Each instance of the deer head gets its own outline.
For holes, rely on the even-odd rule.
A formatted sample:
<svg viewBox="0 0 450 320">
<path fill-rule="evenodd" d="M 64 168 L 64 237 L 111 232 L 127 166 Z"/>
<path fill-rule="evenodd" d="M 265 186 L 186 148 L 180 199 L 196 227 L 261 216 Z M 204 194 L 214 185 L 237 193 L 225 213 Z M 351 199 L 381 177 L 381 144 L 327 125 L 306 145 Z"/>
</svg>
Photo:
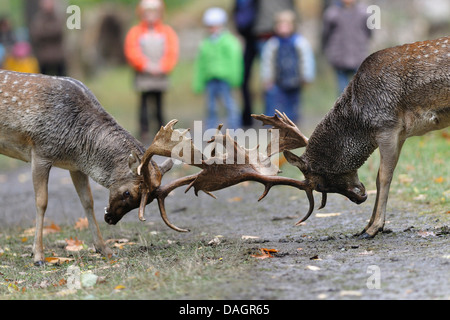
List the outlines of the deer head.
<svg viewBox="0 0 450 320">
<path fill-rule="evenodd" d="M 110 187 L 109 206 L 105 210 L 105 220 L 108 224 L 115 225 L 121 220 L 126 213 L 141 206 L 142 202 L 142 196 L 144 193 L 144 180 L 142 176 L 138 174 L 138 169 L 141 164 L 141 160 L 134 150 L 130 155 L 128 160 L 129 170 L 128 174 L 122 179 L 117 181 Z M 149 188 L 151 192 L 160 186 L 162 178 L 166 172 L 172 168 L 173 164 L 172 160 L 169 159 L 160 166 L 152 161 L 148 163 L 149 180 L 151 181 Z M 146 199 L 147 203 L 150 199 Z"/>
<path fill-rule="evenodd" d="M 364 185 L 360 182 L 356 170 L 343 173 L 334 173 L 328 172 L 322 168 L 316 169 L 321 160 L 314 157 L 309 157 L 308 152 L 308 144 L 309 140 L 304 136 L 293 122 L 284 114 L 277 111 L 276 115 L 272 117 L 261 115 L 253 115 L 254 118 L 261 121 L 265 125 L 270 125 L 274 128 L 280 130 L 280 148 L 289 163 L 299 168 L 305 177 L 305 184 L 309 185 L 313 190 L 322 193 L 322 202 L 319 210 L 326 206 L 327 198 L 327 193 L 338 193 L 347 197 L 352 201 L 358 204 L 363 203 L 367 198 L 367 196 Z M 300 147 L 306 147 L 305 153 L 300 157 L 289 151 Z M 311 209 L 307 216 L 297 223 L 298 224 L 307 220 L 312 212 Z"/>
</svg>

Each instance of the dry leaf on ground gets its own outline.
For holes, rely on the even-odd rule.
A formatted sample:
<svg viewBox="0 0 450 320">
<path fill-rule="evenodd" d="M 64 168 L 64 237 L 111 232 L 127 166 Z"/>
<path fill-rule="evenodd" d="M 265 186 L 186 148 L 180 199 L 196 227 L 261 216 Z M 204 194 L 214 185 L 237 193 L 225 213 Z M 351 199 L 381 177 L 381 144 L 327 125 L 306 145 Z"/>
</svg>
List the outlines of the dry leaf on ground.
<svg viewBox="0 0 450 320">
<path fill-rule="evenodd" d="M 69 239 L 65 239 L 67 245 L 65 248 L 66 251 L 75 252 L 76 252 L 80 251 L 84 249 L 84 241 L 80 240 L 78 240 L 78 238 L 73 239 L 72 237 Z"/>
<path fill-rule="evenodd" d="M 61 257 L 46 257 L 45 260 L 47 263 L 59 265 L 73 261 L 75 260 L 71 258 Z"/>
<path fill-rule="evenodd" d="M 83 218 L 79 218 L 75 224 L 74 228 L 81 231 L 82 230 L 86 229 L 90 226 L 89 225 L 87 217 Z"/>
<path fill-rule="evenodd" d="M 274 256 L 270 254 L 272 253 L 276 253 L 279 251 L 275 249 L 273 249 L 261 248 L 260 251 L 261 252 L 260 254 L 250 255 L 255 258 L 260 259 L 272 258 Z"/>
</svg>

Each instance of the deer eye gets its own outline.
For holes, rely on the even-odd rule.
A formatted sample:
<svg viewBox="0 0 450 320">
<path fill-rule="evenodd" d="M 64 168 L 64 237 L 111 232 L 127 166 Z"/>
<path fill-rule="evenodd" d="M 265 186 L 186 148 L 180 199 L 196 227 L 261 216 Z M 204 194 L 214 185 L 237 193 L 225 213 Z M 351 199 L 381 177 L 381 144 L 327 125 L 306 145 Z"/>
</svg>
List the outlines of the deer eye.
<svg viewBox="0 0 450 320">
<path fill-rule="evenodd" d="M 123 194 L 123 198 L 126 199 L 127 199 L 131 197 L 131 195 L 129 191 L 125 191 Z"/>
</svg>

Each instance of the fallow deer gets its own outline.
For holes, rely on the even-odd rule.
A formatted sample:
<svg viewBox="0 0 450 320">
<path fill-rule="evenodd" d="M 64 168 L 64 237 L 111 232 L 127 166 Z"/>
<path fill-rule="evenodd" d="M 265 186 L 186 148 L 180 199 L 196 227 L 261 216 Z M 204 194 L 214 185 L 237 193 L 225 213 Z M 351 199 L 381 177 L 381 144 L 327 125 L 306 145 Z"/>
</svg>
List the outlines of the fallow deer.
<svg viewBox="0 0 450 320">
<path fill-rule="evenodd" d="M 33 184 L 35 192 L 36 214 L 36 229 L 33 250 L 35 265 L 45 264 L 42 237 L 44 218 L 48 200 L 48 182 L 50 169 L 54 166 L 69 170 L 74 185 L 87 217 L 96 249 L 108 256 L 113 252 L 105 245 L 94 214 L 92 196 L 88 177 L 110 190 L 109 204 L 105 211 L 105 219 L 110 225 L 118 222 L 117 218 L 138 207 L 141 202 L 141 193 L 144 183 L 142 177 L 137 174 L 137 169 L 140 164 L 140 158 L 145 152 L 144 146 L 119 125 L 102 107 L 90 90 L 79 81 L 69 78 L 62 78 L 33 74 L 17 73 L 0 69 L 0 154 L 31 163 Z M 161 176 L 172 166 L 172 161 L 167 161 L 160 167 L 154 161 L 147 164 L 157 176 L 151 183 L 159 186 Z"/>
<path fill-rule="evenodd" d="M 315 129 L 306 146 L 306 151 L 300 157 L 285 149 L 284 154 L 289 162 L 299 168 L 306 178 L 305 183 L 315 190 L 323 194 L 322 207 L 326 206 L 326 193 L 340 193 L 359 205 L 367 199 L 365 187 L 359 180 L 357 171 L 378 147 L 381 156 L 380 165 L 376 182 L 377 190 L 376 200 L 372 216 L 369 223 L 359 235 L 363 238 L 371 238 L 383 229 L 390 186 L 403 144 L 407 138 L 442 129 L 450 125 L 450 37 L 444 37 L 439 39 L 408 44 L 379 51 L 371 55 L 365 60 L 352 80 L 335 105 Z M 266 124 L 296 134 L 299 129 L 285 117 L 253 116 Z M 298 223 L 308 219 L 308 215 Z"/>
</svg>

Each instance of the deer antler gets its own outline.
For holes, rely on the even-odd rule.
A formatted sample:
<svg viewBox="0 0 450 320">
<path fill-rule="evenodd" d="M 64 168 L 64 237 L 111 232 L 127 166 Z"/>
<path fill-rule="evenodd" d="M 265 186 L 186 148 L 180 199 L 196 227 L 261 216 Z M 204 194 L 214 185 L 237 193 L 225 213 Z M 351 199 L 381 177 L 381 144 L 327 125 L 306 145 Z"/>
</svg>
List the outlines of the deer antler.
<svg viewBox="0 0 450 320">
<path fill-rule="evenodd" d="M 271 129 L 272 133 L 273 134 L 277 132 L 272 130 L 274 129 L 278 130 L 279 137 L 272 137 L 271 142 L 267 148 L 269 157 L 270 156 L 277 152 L 282 152 L 286 150 L 293 150 L 299 148 L 305 147 L 308 143 L 308 139 L 288 117 L 285 113 L 281 113 L 280 111 L 276 110 L 276 114 L 271 117 L 264 115 L 252 115 L 252 117 L 260 121 L 265 125 L 270 125 L 274 128 Z M 272 151 L 272 142 L 279 142 L 278 151 L 276 147 L 273 151 Z"/>
<path fill-rule="evenodd" d="M 207 158 L 199 150 L 194 147 L 192 140 L 186 137 L 187 130 L 182 132 L 172 129 L 178 121 L 174 120 L 160 130 L 154 141 L 145 154 L 139 169 L 142 173 L 146 187 L 142 197 L 140 213 L 140 217 L 143 218 L 145 205 L 150 198 L 150 202 L 157 198 L 161 215 L 166 224 L 174 230 L 182 232 L 189 231 L 175 226 L 168 220 L 165 208 L 165 199 L 170 192 L 181 186 L 188 185 L 186 192 L 193 188 L 196 195 L 202 191 L 214 197 L 211 193 L 246 181 L 253 181 L 261 183 L 266 187 L 259 201 L 263 200 L 267 195 L 272 187 L 276 185 L 285 185 L 295 187 L 306 192 L 310 205 L 308 216 L 312 213 L 314 206 L 314 199 L 312 193 L 313 188 L 306 182 L 278 176 L 279 168 L 271 162 L 270 158 L 260 153 L 258 148 L 250 150 L 239 145 L 228 133 L 224 135 L 220 133 L 221 125 L 218 129 L 217 133 L 209 142 L 211 149 L 211 157 Z M 178 179 L 165 186 L 159 186 L 152 191 L 151 168 L 149 164 L 153 155 L 157 155 L 174 158 L 202 169 L 199 173 Z M 183 151 L 183 155 L 175 153 L 174 149 Z M 224 154 L 221 150 L 227 150 Z"/>
<path fill-rule="evenodd" d="M 260 121 L 265 125 L 270 125 L 273 127 L 271 130 L 275 129 L 278 130 L 279 140 L 273 137 L 271 142 L 267 148 L 269 156 L 277 152 L 289 152 L 289 150 L 305 147 L 308 145 L 309 140 L 288 117 L 286 114 L 276 110 L 276 114 L 271 117 L 264 115 L 252 115 L 252 117 Z M 322 198 L 321 205 L 318 210 L 322 209 L 326 206 L 327 198 L 327 194 L 322 192 Z M 311 209 L 306 216 L 295 225 L 298 225 L 307 220 L 312 213 Z M 279 141 L 278 150 L 276 148 L 272 148 L 272 141 Z M 276 131 L 271 134 L 277 134 Z M 309 193 L 307 197 L 310 197 Z"/>
</svg>

